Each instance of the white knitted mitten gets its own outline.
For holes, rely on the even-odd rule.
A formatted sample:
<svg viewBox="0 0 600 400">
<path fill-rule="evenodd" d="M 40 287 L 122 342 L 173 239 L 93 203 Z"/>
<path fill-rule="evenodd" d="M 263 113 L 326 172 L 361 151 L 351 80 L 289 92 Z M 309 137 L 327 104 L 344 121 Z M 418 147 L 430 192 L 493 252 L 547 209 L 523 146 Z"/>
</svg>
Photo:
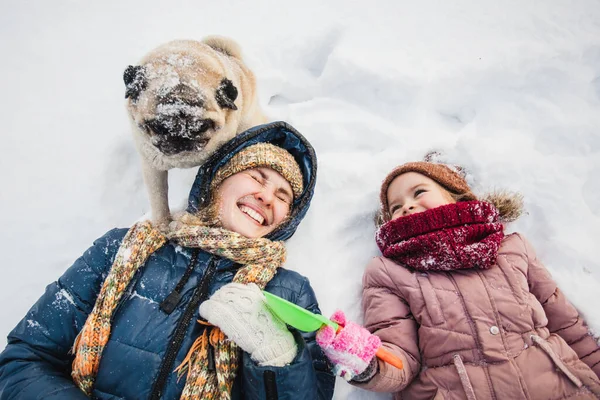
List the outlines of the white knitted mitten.
<svg viewBox="0 0 600 400">
<path fill-rule="evenodd" d="M 219 327 L 228 338 L 236 343 L 241 349 L 250 354 L 251 358 L 261 366 L 273 366 L 280 367 L 291 363 L 297 354 L 297 346 L 294 338 L 287 328 L 284 322 L 270 312 L 266 304 L 264 296 L 256 284 L 252 283 L 246 285 L 238 283 L 229 283 L 220 288 L 207 300 L 200 305 L 200 315 L 212 324 Z"/>
</svg>

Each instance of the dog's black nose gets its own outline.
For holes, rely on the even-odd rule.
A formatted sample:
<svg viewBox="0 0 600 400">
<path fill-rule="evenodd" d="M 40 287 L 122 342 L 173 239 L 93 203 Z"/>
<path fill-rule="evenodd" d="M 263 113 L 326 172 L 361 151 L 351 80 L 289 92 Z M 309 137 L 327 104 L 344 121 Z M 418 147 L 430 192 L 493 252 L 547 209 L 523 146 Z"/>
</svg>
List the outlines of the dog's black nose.
<svg viewBox="0 0 600 400">
<path fill-rule="evenodd" d="M 162 118 L 157 118 L 146 122 L 146 126 L 158 136 L 171 137 L 178 137 L 191 140 L 204 138 L 206 132 L 211 129 L 215 130 L 215 124 L 213 120 L 209 119 L 199 119 L 183 116 L 179 116 Z"/>
<path fill-rule="evenodd" d="M 158 118 L 145 122 L 145 127 L 152 139 L 152 143 L 165 155 L 173 155 L 185 151 L 201 151 L 212 136 L 206 132 L 210 129 L 215 129 L 215 122 L 209 119 L 199 120 L 191 120 L 183 118 Z"/>
<path fill-rule="evenodd" d="M 163 95 L 158 97 L 158 103 L 165 105 L 183 105 L 191 107 L 197 107 L 202 108 L 204 104 L 203 100 L 197 91 L 191 87 L 185 84 L 178 84 Z"/>
</svg>

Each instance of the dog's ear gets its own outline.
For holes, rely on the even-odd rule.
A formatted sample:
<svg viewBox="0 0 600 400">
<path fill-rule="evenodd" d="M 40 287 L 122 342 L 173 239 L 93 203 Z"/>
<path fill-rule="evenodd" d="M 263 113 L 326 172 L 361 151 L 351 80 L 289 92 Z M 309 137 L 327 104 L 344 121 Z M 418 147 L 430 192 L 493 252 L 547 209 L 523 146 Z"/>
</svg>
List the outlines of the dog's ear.
<svg viewBox="0 0 600 400">
<path fill-rule="evenodd" d="M 126 87 L 125 98 L 131 98 L 133 102 L 137 101 L 140 94 L 147 86 L 147 81 L 145 75 L 145 70 L 143 66 L 130 66 L 125 69 L 123 77 L 124 81 Z"/>
<path fill-rule="evenodd" d="M 241 48 L 238 43 L 231 39 L 226 37 L 213 35 L 214 36 L 209 36 L 202 39 L 202 42 L 210 47 L 214 50 L 224 54 L 224 55 L 242 60 L 242 53 Z"/>
<path fill-rule="evenodd" d="M 234 103 L 238 95 L 238 91 L 231 80 L 224 78 L 217 89 L 216 94 L 216 98 L 218 105 L 222 108 L 228 108 L 233 110 L 237 110 L 237 107 Z"/>
</svg>

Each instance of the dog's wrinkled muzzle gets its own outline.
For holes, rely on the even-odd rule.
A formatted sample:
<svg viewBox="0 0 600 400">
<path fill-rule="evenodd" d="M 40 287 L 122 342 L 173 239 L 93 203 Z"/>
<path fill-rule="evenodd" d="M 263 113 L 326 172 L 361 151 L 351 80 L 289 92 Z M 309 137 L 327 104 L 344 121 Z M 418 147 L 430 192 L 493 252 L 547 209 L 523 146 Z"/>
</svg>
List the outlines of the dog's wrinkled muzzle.
<svg viewBox="0 0 600 400">
<path fill-rule="evenodd" d="M 181 111 L 181 115 L 163 116 L 160 115 L 156 118 L 146 122 L 146 126 L 152 138 L 152 142 L 164 155 L 171 155 L 187 151 L 197 151 L 202 150 L 211 137 L 210 132 L 214 132 L 215 126 L 214 122 L 210 119 L 199 119 L 194 116 L 190 116 Z"/>
</svg>

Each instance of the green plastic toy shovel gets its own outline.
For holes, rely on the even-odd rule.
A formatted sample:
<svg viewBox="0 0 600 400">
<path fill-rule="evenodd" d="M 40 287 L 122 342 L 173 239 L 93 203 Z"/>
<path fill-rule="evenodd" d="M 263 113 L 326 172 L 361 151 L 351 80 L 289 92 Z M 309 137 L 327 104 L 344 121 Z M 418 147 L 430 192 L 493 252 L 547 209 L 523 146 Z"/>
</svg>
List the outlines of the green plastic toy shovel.
<svg viewBox="0 0 600 400">
<path fill-rule="evenodd" d="M 316 331 L 324 325 L 329 325 L 337 331 L 341 329 L 340 325 L 321 315 L 313 313 L 301 307 L 282 298 L 263 290 L 266 299 L 266 303 L 272 312 L 287 324 L 301 331 L 308 332 Z M 376 352 L 376 356 L 380 359 L 400 369 L 404 368 L 403 367 L 402 361 L 397 357 L 380 347 Z"/>
</svg>

